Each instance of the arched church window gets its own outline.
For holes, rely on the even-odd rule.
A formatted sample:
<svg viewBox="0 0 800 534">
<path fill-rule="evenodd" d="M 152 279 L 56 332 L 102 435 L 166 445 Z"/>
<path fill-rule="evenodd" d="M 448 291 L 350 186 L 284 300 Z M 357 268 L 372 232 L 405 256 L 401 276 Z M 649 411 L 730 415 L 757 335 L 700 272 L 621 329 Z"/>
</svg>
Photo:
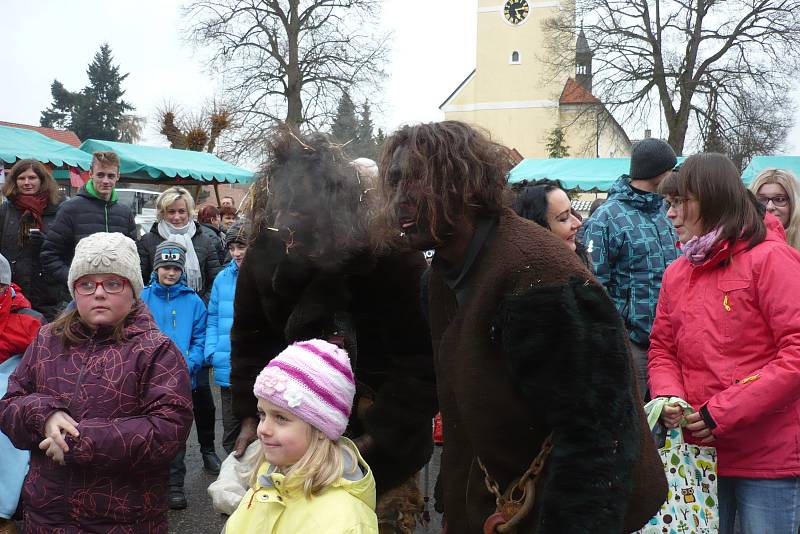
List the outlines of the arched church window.
<svg viewBox="0 0 800 534">
<path fill-rule="evenodd" d="M 520 53 L 517 51 L 513 51 L 511 54 L 510 64 L 519 64 L 520 62 Z"/>
<path fill-rule="evenodd" d="M 587 74 L 587 70 L 586 65 L 577 65 L 576 72 L 579 75 L 583 75 Z"/>
</svg>

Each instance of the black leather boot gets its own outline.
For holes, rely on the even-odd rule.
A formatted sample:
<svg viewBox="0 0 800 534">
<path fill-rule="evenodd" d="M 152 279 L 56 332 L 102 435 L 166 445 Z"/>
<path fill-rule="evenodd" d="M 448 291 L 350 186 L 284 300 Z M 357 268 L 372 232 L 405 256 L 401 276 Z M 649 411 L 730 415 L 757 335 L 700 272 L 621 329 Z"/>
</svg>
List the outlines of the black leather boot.
<svg viewBox="0 0 800 534">
<path fill-rule="evenodd" d="M 186 509 L 188 504 L 183 488 L 179 487 L 170 487 L 169 491 L 168 502 L 169 508 L 173 510 L 181 510 Z"/>
<path fill-rule="evenodd" d="M 221 460 L 213 449 L 203 450 L 201 452 L 203 463 L 204 470 L 210 474 L 217 475 L 219 474 L 221 465 Z"/>
</svg>

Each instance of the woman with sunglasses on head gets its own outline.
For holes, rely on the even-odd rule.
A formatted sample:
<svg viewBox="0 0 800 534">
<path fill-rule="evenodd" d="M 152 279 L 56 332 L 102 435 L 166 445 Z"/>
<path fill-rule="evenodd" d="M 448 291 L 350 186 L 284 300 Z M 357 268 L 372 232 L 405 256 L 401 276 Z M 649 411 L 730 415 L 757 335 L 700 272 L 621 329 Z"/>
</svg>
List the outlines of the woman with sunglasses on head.
<svg viewBox="0 0 800 534">
<path fill-rule="evenodd" d="M 534 222 L 547 229 L 564 242 L 571 250 L 575 251 L 579 258 L 592 271 L 591 262 L 586 248 L 577 238 L 577 232 L 583 223 L 581 218 L 572 208 L 570 199 L 559 180 L 541 179 L 533 182 L 523 182 L 511 188 L 516 194 L 511 206 L 518 215 Z"/>
<path fill-rule="evenodd" d="M 764 169 L 750 185 L 750 189 L 762 205 L 780 221 L 786 234 L 787 242 L 796 249 L 800 249 L 800 185 L 792 172 L 786 170 L 776 169 Z"/>
<path fill-rule="evenodd" d="M 680 397 L 694 409 L 685 412 L 678 406 L 665 406 L 661 419 L 668 428 L 683 424 L 686 442 L 716 447 L 718 457 L 719 534 L 733 534 L 736 519 L 741 525 L 741 534 L 796 534 L 800 525 L 800 389 L 800 293 L 800 252 L 785 243 L 780 222 L 763 208 L 742 183 L 737 167 L 722 154 L 697 154 L 686 159 L 679 171 L 664 179 L 659 188 L 668 206 L 667 216 L 674 225 L 682 246 L 682 255 L 667 268 L 663 277 L 649 348 L 649 384 L 652 397 Z"/>
<path fill-rule="evenodd" d="M 69 270 L 68 283 L 74 302 L 56 321 L 43 327 L 9 380 L 7 393 L 0 402 L 0 428 L 17 448 L 31 451 L 30 468 L 21 493 L 24 507 L 24 532 L 40 534 L 47 532 L 167 532 L 167 490 L 170 461 L 189 436 L 192 420 L 191 384 L 185 359 L 171 340 L 161 333 L 139 297 L 143 286 L 135 242 L 120 233 L 96 233 L 79 241 Z"/>
</svg>

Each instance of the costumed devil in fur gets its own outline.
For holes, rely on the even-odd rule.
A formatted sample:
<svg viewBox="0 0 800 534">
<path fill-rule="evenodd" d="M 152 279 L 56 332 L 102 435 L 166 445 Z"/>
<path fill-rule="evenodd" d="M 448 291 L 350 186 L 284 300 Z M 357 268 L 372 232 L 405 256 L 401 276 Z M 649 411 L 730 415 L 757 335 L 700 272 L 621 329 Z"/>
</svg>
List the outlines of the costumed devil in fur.
<svg viewBox="0 0 800 534">
<path fill-rule="evenodd" d="M 655 515 L 667 496 L 666 479 L 642 410 L 642 402 L 633 380 L 626 330 L 609 297 L 571 250 L 549 231 L 516 215 L 508 206 L 506 176 L 513 163 L 508 150 L 466 124 L 454 121 L 403 127 L 387 140 L 380 165 L 379 184 L 384 202 L 384 222 L 389 234 L 403 233 L 409 245 L 419 250 L 436 249 L 426 290 L 444 438 L 440 482 L 445 520 L 448 534 L 492 533 L 497 524 L 520 534 L 619 533 L 635 531 Z M 499 506 L 504 498 L 518 505 Z"/>
<path fill-rule="evenodd" d="M 420 304 L 420 277 L 426 266 L 422 253 L 415 251 L 378 253 L 370 242 L 368 228 L 369 202 L 374 196 L 374 179 L 358 172 L 359 166 L 351 166 L 341 150 L 320 133 L 307 136 L 284 131 L 272 138 L 266 170 L 255 185 L 251 213 L 254 235 L 239 274 L 234 303 L 234 321 L 231 333 L 231 390 L 234 415 L 240 420 L 241 429 L 233 454 L 241 453 L 256 437 L 256 401 L 252 392 L 255 379 L 270 359 L 294 342 L 318 337 L 336 343 L 348 351 L 357 382 L 357 394 L 348 430 L 375 474 L 378 494 L 378 515 L 384 532 L 413 532 L 414 515 L 422 511 L 422 498 L 412 478 L 427 462 L 432 452 L 431 420 L 437 409 L 430 337 Z M 405 487 L 407 498 L 397 498 Z M 394 503 L 386 509 L 384 502 Z"/>
</svg>

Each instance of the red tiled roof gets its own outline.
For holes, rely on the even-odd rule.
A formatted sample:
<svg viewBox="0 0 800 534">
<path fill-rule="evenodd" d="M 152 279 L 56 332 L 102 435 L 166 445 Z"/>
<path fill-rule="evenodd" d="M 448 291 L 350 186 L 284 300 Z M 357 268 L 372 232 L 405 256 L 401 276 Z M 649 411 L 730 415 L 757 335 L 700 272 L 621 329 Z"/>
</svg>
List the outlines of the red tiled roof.
<svg viewBox="0 0 800 534">
<path fill-rule="evenodd" d="M 569 78 L 566 83 L 559 100 L 559 104 L 587 104 L 600 103 L 600 100 L 589 91 L 576 82 L 573 78 Z"/>
<path fill-rule="evenodd" d="M 50 138 L 77 148 L 81 145 L 81 141 L 74 132 L 67 130 L 59 130 L 51 128 L 30 125 L 8 122 L 4 121 L 0 121 L 0 126 L 5 126 L 10 127 L 27 129 L 36 131 Z"/>
</svg>

